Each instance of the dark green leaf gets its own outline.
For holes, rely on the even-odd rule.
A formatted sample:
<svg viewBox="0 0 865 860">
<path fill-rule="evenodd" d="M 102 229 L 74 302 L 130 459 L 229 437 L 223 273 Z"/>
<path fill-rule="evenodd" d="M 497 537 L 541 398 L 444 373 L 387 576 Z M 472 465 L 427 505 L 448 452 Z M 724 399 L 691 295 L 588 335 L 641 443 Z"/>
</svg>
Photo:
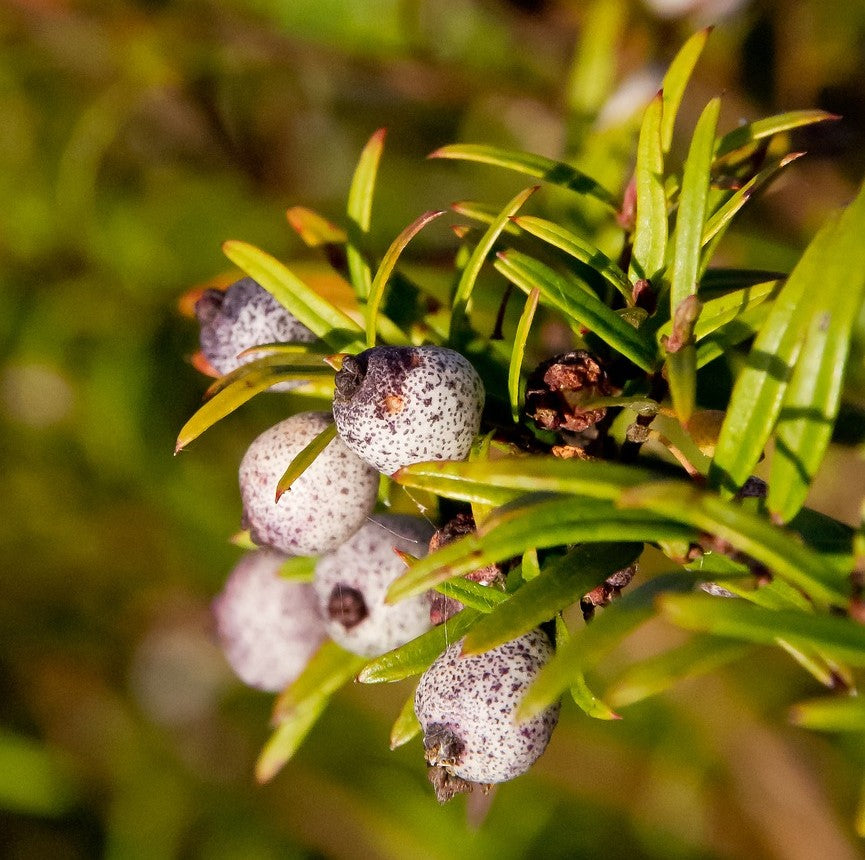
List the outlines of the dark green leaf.
<svg viewBox="0 0 865 860">
<path fill-rule="evenodd" d="M 830 230 L 807 277 L 806 291 L 812 293 L 811 314 L 805 328 L 805 341 L 798 356 L 794 372 L 785 393 L 775 433 L 776 445 L 769 482 L 768 508 L 782 522 L 790 520 L 804 504 L 809 487 L 825 455 L 839 407 L 844 372 L 850 345 L 851 333 L 865 294 L 865 185 L 858 195 Z"/>
<path fill-rule="evenodd" d="M 761 644 L 775 644 L 776 640 L 783 639 L 806 649 L 819 648 L 839 659 L 856 666 L 865 666 L 865 627 L 847 618 L 824 615 L 807 614 L 797 610 L 771 610 L 740 600 L 712 598 L 707 595 L 668 595 L 660 599 L 659 606 L 663 615 L 677 625 L 689 629 Z"/>
<path fill-rule="evenodd" d="M 506 150 L 482 144 L 456 144 L 442 147 L 429 155 L 430 158 L 458 159 L 484 163 L 505 168 L 564 187 L 585 195 L 591 196 L 615 210 L 619 207 L 615 196 L 593 179 L 570 165 L 550 159 L 540 155 Z"/>
<path fill-rule="evenodd" d="M 522 229 L 561 250 L 593 269 L 624 296 L 627 302 L 632 302 L 632 284 L 620 267 L 593 245 L 569 230 L 551 221 L 534 216 L 516 216 L 511 220 Z"/>
<path fill-rule="evenodd" d="M 543 263 L 516 251 L 509 250 L 499 254 L 495 266 L 500 272 L 526 293 L 537 287 L 547 301 L 567 316 L 588 328 L 595 334 L 620 352 L 640 368 L 649 371 L 655 366 L 656 350 L 649 337 L 637 330 L 598 299 L 580 290 L 573 289 L 567 280 Z"/>
<path fill-rule="evenodd" d="M 814 599 L 829 603 L 842 603 L 848 598 L 848 587 L 843 573 L 827 563 L 826 559 L 800 543 L 793 534 L 735 503 L 683 483 L 668 481 L 650 484 L 624 491 L 619 500 L 619 505 L 641 507 L 690 525 L 724 540 L 736 549 L 761 562 L 775 574 L 802 589 Z"/>
<path fill-rule="evenodd" d="M 481 653 L 516 638 L 555 616 L 556 613 L 576 602 L 611 575 L 633 563 L 642 550 L 642 544 L 601 543 L 579 546 L 542 569 L 540 576 L 526 583 L 508 600 L 478 622 L 466 638 L 462 653 L 470 654 Z"/>
</svg>

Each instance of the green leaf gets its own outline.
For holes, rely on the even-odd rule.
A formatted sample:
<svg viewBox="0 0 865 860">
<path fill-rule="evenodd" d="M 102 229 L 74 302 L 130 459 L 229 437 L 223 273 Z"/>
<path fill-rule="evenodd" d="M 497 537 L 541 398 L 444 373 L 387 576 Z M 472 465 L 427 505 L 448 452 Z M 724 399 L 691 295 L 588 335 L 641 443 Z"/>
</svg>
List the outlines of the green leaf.
<svg viewBox="0 0 865 860">
<path fill-rule="evenodd" d="M 386 128 L 380 128 L 372 135 L 362 151 L 352 179 L 348 195 L 347 214 L 350 224 L 349 244 L 347 248 L 347 258 L 350 280 L 359 299 L 363 302 L 369 294 L 371 283 L 371 269 L 366 259 L 364 246 L 370 226 L 372 202 L 379 164 L 383 150 L 386 133 Z"/>
<path fill-rule="evenodd" d="M 777 467 L 780 484 L 773 497 L 774 508 L 789 514 L 795 512 L 803 486 L 807 487 L 810 467 L 816 468 L 825 450 L 837 406 L 838 387 L 849 340 L 851 307 L 860 302 L 864 273 L 855 263 L 863 259 L 865 247 L 856 237 L 856 224 L 860 228 L 865 197 L 862 192 L 841 219 L 831 219 L 814 237 L 781 290 L 752 347 L 747 364 L 736 381 L 709 475 L 710 483 L 731 495 L 751 474 L 787 401 L 781 448 L 787 448 L 800 462 Z M 826 332 L 819 331 L 826 321 L 841 337 L 839 347 L 826 342 Z M 808 331 L 809 341 L 802 372 L 794 373 Z M 816 433 L 813 443 L 800 435 L 805 430 Z M 829 357 L 842 360 L 840 369 L 828 364 Z M 807 379 L 807 373 L 820 371 L 818 379 Z M 795 377 L 795 384 L 786 402 L 788 386 Z M 813 446 L 814 452 L 801 451 L 802 445 Z M 801 469 L 798 475 L 792 474 L 791 464 Z M 826 303 L 830 295 L 840 308 Z"/>
<path fill-rule="evenodd" d="M 533 186 L 518 193 L 500 212 L 472 251 L 463 270 L 454 295 L 453 306 L 455 312 L 464 314 L 477 278 L 484 263 L 509 219 L 513 216 L 536 190 L 538 186 Z"/>
<path fill-rule="evenodd" d="M 296 368 L 302 371 L 310 367 L 314 368 L 315 374 L 320 375 L 325 367 L 324 354 L 299 351 L 294 348 L 290 350 L 264 350 L 263 356 L 243 363 L 230 372 L 214 380 L 203 395 L 207 400 L 238 381 L 247 380 L 254 385 L 258 378 L 270 371 L 291 371 Z"/>
<path fill-rule="evenodd" d="M 547 301 L 567 316 L 587 328 L 642 369 L 648 371 L 653 369 L 656 359 L 656 348 L 647 336 L 636 329 L 598 299 L 582 291 L 573 289 L 567 280 L 546 265 L 517 251 L 509 250 L 499 254 L 495 265 L 497 270 L 527 293 L 536 287 Z"/>
<path fill-rule="evenodd" d="M 400 469 L 394 477 L 400 484 L 425 490 L 457 500 L 471 501 L 473 496 L 480 495 L 491 504 L 505 504 L 521 492 L 545 492 L 566 493 L 614 501 L 624 489 L 637 486 L 655 479 L 653 473 L 645 469 L 608 462 L 557 459 L 549 456 L 514 456 L 490 460 L 462 461 L 436 461 L 414 464 Z"/>
<path fill-rule="evenodd" d="M 540 494 L 525 497 L 495 512 L 479 528 L 477 533 L 467 535 L 422 558 L 391 584 L 386 600 L 393 602 L 423 592 L 443 581 L 485 566 L 519 556 L 528 549 L 550 547 L 582 542 L 632 541 L 638 542 L 695 538 L 694 532 L 663 517 L 636 515 L 637 511 L 620 510 L 608 502 L 595 499 Z"/>
<path fill-rule="evenodd" d="M 463 636 L 482 614 L 475 610 L 466 608 L 459 612 L 440 625 L 425 633 L 408 643 L 370 661 L 361 669 L 357 679 L 362 683 L 379 683 L 396 681 L 421 673 L 448 647 Z"/>
<path fill-rule="evenodd" d="M 865 732 L 865 700 L 860 697 L 844 696 L 846 697 L 824 697 L 798 703 L 790 708 L 789 718 L 792 723 L 801 727 L 819 731 L 840 732 Z"/>
<path fill-rule="evenodd" d="M 685 164 L 676 222 L 674 251 L 670 277 L 670 298 L 671 314 L 689 296 L 696 293 L 702 235 L 705 226 L 713 146 L 720 108 L 720 99 L 716 97 L 708 103 L 697 124 Z"/>
<path fill-rule="evenodd" d="M 682 426 L 686 427 L 694 411 L 696 399 L 696 387 L 697 353 L 695 345 L 691 342 L 675 352 L 669 353 L 666 360 L 666 371 L 671 397 L 677 417 Z"/>
<path fill-rule="evenodd" d="M 668 595 L 659 600 L 660 611 L 667 619 L 684 628 L 761 644 L 774 644 L 779 638 L 805 649 L 819 648 L 838 659 L 856 666 L 865 666 L 865 628 L 847 618 L 810 614 L 795 610 L 771 610 L 740 600 L 712 598 L 707 595 Z"/>
<path fill-rule="evenodd" d="M 340 227 L 309 208 L 302 206 L 295 206 L 287 209 L 286 216 L 290 225 L 308 247 L 319 247 L 329 245 L 344 245 L 348 239 L 346 232 Z"/>
<path fill-rule="evenodd" d="M 701 243 L 704 247 L 720 237 L 740 210 L 785 167 L 804 155 L 804 152 L 796 152 L 788 155 L 760 171 L 733 194 L 712 215 L 706 222 L 703 232 Z"/>
<path fill-rule="evenodd" d="M 569 689 L 572 698 L 575 703 L 586 715 L 595 719 L 608 720 L 621 719 L 615 712 L 589 688 L 584 676 L 580 674 L 571 685 Z M 570 633 L 561 615 L 556 615 L 556 648 L 561 647 L 571 640 Z"/>
<path fill-rule="evenodd" d="M 631 280 L 646 279 L 657 285 L 657 278 L 664 266 L 668 232 L 667 200 L 664 188 L 662 138 L 663 122 L 662 115 L 664 95 L 662 90 L 652 101 L 645 112 L 639 136 L 635 176 L 636 186 L 636 220 L 634 229 L 632 258 L 629 273 Z"/>
<path fill-rule="evenodd" d="M 508 389 L 513 423 L 519 423 L 520 375 L 526 344 L 531 326 L 540 296 L 540 291 L 536 288 L 529 293 L 514 336 L 514 341 L 509 364 L 508 379 Z"/>
<path fill-rule="evenodd" d="M 176 442 L 175 453 L 180 451 L 210 427 L 261 392 L 266 390 L 278 382 L 315 377 L 333 377 L 332 369 L 323 364 L 306 366 L 264 365 L 259 369 L 250 372 L 221 390 L 199 408 L 181 429 Z"/>
<path fill-rule="evenodd" d="M 865 185 L 858 195 L 830 231 L 810 274 L 806 290 L 812 293 L 811 314 L 805 329 L 805 340 L 797 359 L 795 369 L 785 393 L 775 433 L 776 445 L 769 482 L 768 508 L 782 522 L 789 521 L 804 504 L 809 488 L 826 452 L 839 407 L 845 367 L 849 351 L 852 330 L 865 294 Z"/>
<path fill-rule="evenodd" d="M 723 355 L 737 345 L 755 336 L 772 310 L 774 300 L 763 300 L 743 310 L 732 320 L 716 329 L 701 340 L 697 345 L 697 367 L 700 368 Z"/>
<path fill-rule="evenodd" d="M 698 343 L 702 340 L 737 318 L 746 311 L 776 297 L 783 284 L 782 280 L 772 280 L 727 293 L 719 297 L 703 303 L 702 310 L 694 328 L 694 338 Z M 658 329 L 657 336 L 659 340 L 664 336 L 669 337 L 672 333 L 672 319 Z"/>
<path fill-rule="evenodd" d="M 335 423 L 331 422 L 306 445 L 292 460 L 278 482 L 275 493 L 275 501 L 279 501 L 284 492 L 289 491 L 295 480 L 300 477 L 337 435 Z"/>
<path fill-rule="evenodd" d="M 369 348 L 375 346 L 377 326 L 379 319 L 379 308 L 384 295 L 386 285 L 396 265 L 398 258 L 411 239 L 428 223 L 443 214 L 442 210 L 425 212 L 400 233 L 390 246 L 385 254 L 368 291 L 368 302 L 366 310 L 366 343 Z M 406 345 L 409 341 L 405 335 L 401 335 L 400 342 L 395 345 Z"/>
<path fill-rule="evenodd" d="M 402 707 L 392 727 L 390 734 L 390 749 L 394 750 L 410 741 L 421 732 L 421 725 L 415 714 L 414 708 L 415 688 L 413 688 Z"/>
<path fill-rule="evenodd" d="M 465 160 L 493 165 L 508 169 L 561 186 L 596 199 L 614 210 L 618 208 L 618 202 L 615 196 L 593 179 L 570 165 L 535 154 L 506 150 L 482 144 L 456 144 L 441 147 L 427 157 Z"/>
<path fill-rule="evenodd" d="M 504 602 L 508 600 L 508 596 L 497 588 L 493 586 L 486 586 L 461 577 L 437 584 L 436 590 L 448 597 L 452 598 L 471 608 L 483 613 L 488 613 Z"/>
<path fill-rule="evenodd" d="M 312 581 L 318 558 L 307 556 L 294 556 L 287 559 L 279 568 L 278 575 L 285 579 L 303 582 L 308 582 Z"/>
<path fill-rule="evenodd" d="M 671 147 L 674 127 L 679 108 L 686 88 L 698 60 L 713 28 L 708 26 L 692 35 L 677 53 L 664 77 L 662 85 L 663 99 L 662 119 L 660 129 L 660 140 L 663 152 L 668 153 Z"/>
<path fill-rule="evenodd" d="M 256 778 L 261 783 L 271 780 L 294 754 L 328 704 L 332 695 L 357 673 L 366 660 L 344 650 L 332 642 L 326 642 L 313 657 L 299 678 L 286 689 L 277 700 L 274 712 L 275 730 L 265 745 L 256 763 Z"/>
<path fill-rule="evenodd" d="M 484 652 L 513 639 L 554 617 L 556 613 L 573 604 L 611 575 L 634 562 L 642 550 L 642 544 L 598 543 L 579 546 L 543 568 L 540 576 L 526 583 L 508 600 L 480 621 L 467 636 L 463 646 L 463 654 L 475 654 Z"/>
<path fill-rule="evenodd" d="M 670 591 L 684 591 L 692 589 L 696 580 L 693 573 L 678 572 L 660 576 L 628 592 L 577 632 L 573 633 L 571 640 L 559 647 L 551 661 L 544 667 L 524 698 L 517 712 L 517 720 L 524 720 L 536 715 L 554 702 L 589 669 L 605 657 L 626 637 L 655 614 L 654 602 L 658 595 Z"/>
<path fill-rule="evenodd" d="M 684 644 L 653 656 L 629 668 L 607 691 L 607 696 L 614 707 L 624 707 L 664 692 L 682 681 L 704 675 L 747 655 L 751 647 L 740 642 L 707 635 L 696 635 Z"/>
<path fill-rule="evenodd" d="M 490 204 L 476 201 L 459 201 L 451 204 L 451 210 L 461 215 L 486 224 L 492 224 L 496 219 L 500 213 L 500 209 Z M 511 220 L 504 225 L 503 232 L 512 235 L 519 235 L 519 229 Z"/>
<path fill-rule="evenodd" d="M 320 296 L 295 275 L 283 264 L 270 255 L 245 242 L 229 241 L 223 244 L 223 252 L 237 266 L 256 281 L 301 322 L 336 350 L 359 351 L 363 349 L 362 330 L 350 317 Z"/>
<path fill-rule="evenodd" d="M 717 537 L 762 563 L 776 575 L 803 590 L 814 599 L 832 604 L 843 603 L 848 599 L 848 585 L 842 572 L 828 564 L 826 559 L 800 543 L 794 534 L 772 524 L 762 517 L 732 502 L 684 483 L 668 481 L 650 484 L 624 491 L 618 503 L 624 507 L 640 507 L 671 518 Z"/>
<path fill-rule="evenodd" d="M 515 216 L 511 221 L 527 232 L 558 248 L 595 271 L 623 295 L 628 303 L 632 303 L 633 286 L 621 268 L 593 245 L 572 232 L 551 221 L 534 216 Z"/>
<path fill-rule="evenodd" d="M 721 137 L 715 144 L 714 156 L 716 160 L 752 143 L 785 131 L 830 120 L 836 120 L 841 117 L 821 110 L 798 110 L 762 119 L 739 127 Z"/>
</svg>

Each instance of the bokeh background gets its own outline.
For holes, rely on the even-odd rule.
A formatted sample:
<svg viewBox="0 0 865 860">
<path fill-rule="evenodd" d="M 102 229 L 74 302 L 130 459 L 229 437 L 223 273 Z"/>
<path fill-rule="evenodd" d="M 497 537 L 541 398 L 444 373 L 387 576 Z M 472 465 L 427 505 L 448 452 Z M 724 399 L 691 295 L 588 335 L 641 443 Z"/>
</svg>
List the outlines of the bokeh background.
<svg viewBox="0 0 865 860">
<path fill-rule="evenodd" d="M 0 5 L 0 773 L 0 855 L 11 858 L 530 857 L 856 857 L 861 851 L 852 826 L 865 760 L 860 738 L 819 736 L 788 725 L 787 704 L 820 691 L 785 655 L 769 651 L 624 712 L 625 720 L 601 724 L 568 707 L 548 752 L 529 775 L 499 790 L 486 811 L 461 799 L 439 809 L 427 785 L 418 742 L 390 753 L 388 730 L 409 688 L 350 688 L 341 692 L 298 756 L 271 785 L 256 786 L 251 769 L 267 731 L 271 698 L 235 683 L 212 639 L 207 607 L 240 552 L 227 540 L 239 527 L 236 465 L 249 441 L 286 411 L 278 397 L 259 397 L 175 459 L 175 433 L 200 402 L 204 381 L 189 364 L 196 328 L 178 310 L 178 298 L 189 288 L 230 273 L 219 244 L 229 237 L 252 242 L 316 275 L 320 265 L 285 224 L 285 207 L 302 203 L 339 218 L 357 154 L 375 128 L 390 129 L 373 212 L 373 241 L 380 249 L 419 212 L 463 198 L 506 200 L 501 174 L 428 162 L 423 156 L 444 142 L 482 140 L 560 157 L 583 123 L 620 124 L 651 97 L 674 51 L 697 27 L 717 23 L 683 110 L 692 120 L 708 96 L 724 92 L 724 124 L 794 108 L 822 107 L 845 116 L 797 141 L 810 152 L 743 220 L 721 249 L 728 264 L 788 269 L 826 213 L 850 200 L 865 171 L 865 4 L 810 0 L 646 0 L 137 0 L 4 0 Z M 811 503 L 853 524 L 865 471 L 854 447 L 834 448 Z M 618 651 L 604 672 L 675 640 L 675 632 L 652 623 Z M 426 230 L 416 252 L 446 264 L 455 242 L 445 227 Z M 579 50 L 597 53 L 589 79 L 572 73 Z M 862 412 L 845 411 L 846 442 L 859 441 Z M 865 376 L 859 351 L 853 377 Z"/>
</svg>

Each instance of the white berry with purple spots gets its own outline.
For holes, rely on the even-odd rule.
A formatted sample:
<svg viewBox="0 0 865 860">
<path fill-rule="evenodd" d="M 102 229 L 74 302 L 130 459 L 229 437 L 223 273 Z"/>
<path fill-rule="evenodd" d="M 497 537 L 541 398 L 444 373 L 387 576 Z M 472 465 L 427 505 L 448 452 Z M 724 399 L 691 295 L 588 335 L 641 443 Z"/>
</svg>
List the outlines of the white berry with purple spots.
<svg viewBox="0 0 865 860">
<path fill-rule="evenodd" d="M 483 384 L 470 362 L 456 351 L 435 346 L 405 347 L 382 346 L 369 349 L 355 356 L 346 356 L 335 379 L 334 416 L 339 434 L 349 448 L 381 472 L 391 474 L 403 465 L 430 460 L 462 460 L 467 458 L 479 429 L 484 401 Z"/>
<path fill-rule="evenodd" d="M 213 289 L 206 290 L 196 303 L 195 310 L 200 326 L 200 342 L 202 353 L 214 370 L 223 375 L 258 357 L 255 352 L 239 357 L 239 353 L 256 346 L 271 343 L 297 342 L 306 343 L 315 341 L 315 335 L 252 278 L 246 277 L 230 285 L 225 291 Z M 273 390 L 289 390 L 303 383 L 292 380 L 272 386 Z"/>
<path fill-rule="evenodd" d="M 271 692 L 280 691 L 299 676 L 311 657 L 326 638 L 323 623 L 313 589 L 309 584 L 287 580 L 279 577 L 279 569 L 287 557 L 273 550 L 263 549 L 246 554 L 235 567 L 220 594 L 215 599 L 212 607 L 219 640 L 227 660 L 238 677 L 249 686 Z"/>
<path fill-rule="evenodd" d="M 318 555 L 334 549 L 358 530 L 372 511 L 376 502 L 379 479 L 378 473 L 349 450 L 339 438 L 334 438 L 277 502 L 276 495 L 277 484 L 294 457 L 332 422 L 328 413 L 307 412 L 297 414 L 268 429 L 254 440 L 243 457 L 239 471 L 240 490 L 243 504 L 243 522 L 256 544 L 275 548 L 290 555 Z"/>
<path fill-rule="evenodd" d="M 394 552 L 395 548 L 417 557 L 425 556 L 434 527 L 419 518 L 395 515 L 376 515 L 336 550 L 318 561 L 313 582 L 328 635 L 341 646 L 359 655 L 373 657 L 400 646 L 430 629 L 429 605 L 424 594 L 392 604 L 385 603 L 385 596 L 391 583 L 405 571 L 405 562 Z"/>
<path fill-rule="evenodd" d="M 444 801 L 458 791 L 470 790 L 472 783 L 485 784 L 504 782 L 526 772 L 546 748 L 559 716 L 558 704 L 521 723 L 515 722 L 515 713 L 527 690 L 553 654 L 553 648 L 544 631 L 538 629 L 479 655 L 461 655 L 462 641 L 450 646 L 421 677 L 415 696 L 415 713 L 423 728 L 425 753 L 439 800 Z"/>
</svg>

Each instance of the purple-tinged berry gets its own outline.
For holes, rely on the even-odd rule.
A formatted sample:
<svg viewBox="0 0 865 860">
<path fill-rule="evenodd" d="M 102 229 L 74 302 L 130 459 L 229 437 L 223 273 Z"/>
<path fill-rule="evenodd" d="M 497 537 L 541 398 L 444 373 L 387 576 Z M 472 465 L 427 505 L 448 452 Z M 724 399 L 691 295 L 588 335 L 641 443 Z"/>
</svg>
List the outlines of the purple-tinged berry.
<svg viewBox="0 0 865 860">
<path fill-rule="evenodd" d="M 459 791 L 471 790 L 473 784 L 487 784 L 503 782 L 525 773 L 545 750 L 558 719 L 558 703 L 518 725 L 514 715 L 527 690 L 553 654 L 553 648 L 545 633 L 538 629 L 479 655 L 461 656 L 462 641 L 448 648 L 421 677 L 415 696 L 415 712 L 424 732 L 425 755 L 438 798 L 442 803 Z"/>
<path fill-rule="evenodd" d="M 273 550 L 262 549 L 246 554 L 238 563 L 229 577 L 222 592 L 213 601 L 213 611 L 219 640 L 229 664 L 241 680 L 249 686 L 272 692 L 280 691 L 299 676 L 312 656 L 326 638 L 324 626 L 311 584 L 282 579 L 278 571 L 287 557 Z"/>
<path fill-rule="evenodd" d="M 371 518 L 360 530 L 333 552 L 321 558 L 317 564 L 313 583 L 329 636 L 344 648 L 362 656 L 377 656 L 399 646 L 424 633 L 431 627 L 428 604 L 425 595 L 420 595 L 392 604 L 385 603 L 385 596 L 391 583 L 405 571 L 405 562 L 396 554 L 395 549 L 419 557 L 425 555 L 433 527 L 418 518 L 394 515 L 378 515 Z"/>
<path fill-rule="evenodd" d="M 371 513 L 376 503 L 379 478 L 378 473 L 349 450 L 339 438 L 334 438 L 308 468 L 295 480 L 290 489 L 276 501 L 277 484 L 294 457 L 328 426 L 332 418 L 326 413 L 309 412 L 297 414 L 268 429 L 253 441 L 240 463 L 239 479 L 243 508 L 243 521 L 256 544 L 272 547 L 291 555 L 318 555 L 334 549 L 356 532 Z"/>
<path fill-rule="evenodd" d="M 453 350 L 433 346 L 411 347 L 383 347 L 369 349 L 355 356 L 346 356 L 335 379 L 334 416 L 339 434 L 349 448 L 381 472 L 391 474 L 403 465 L 430 460 L 462 460 L 467 457 L 479 428 L 484 400 L 483 384 L 469 361 Z"/>
</svg>

